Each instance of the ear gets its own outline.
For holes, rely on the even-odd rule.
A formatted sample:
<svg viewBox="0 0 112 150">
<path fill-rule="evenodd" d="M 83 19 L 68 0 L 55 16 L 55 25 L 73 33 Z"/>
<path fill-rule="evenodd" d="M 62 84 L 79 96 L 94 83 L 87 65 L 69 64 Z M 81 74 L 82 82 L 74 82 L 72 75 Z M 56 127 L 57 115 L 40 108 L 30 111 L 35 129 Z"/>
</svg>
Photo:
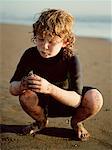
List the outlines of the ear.
<svg viewBox="0 0 112 150">
<path fill-rule="evenodd" d="M 67 40 L 63 42 L 63 47 L 62 45 L 63 48 L 67 46 L 69 44 L 69 40 L 68 42 Z"/>
<path fill-rule="evenodd" d="M 70 41 L 67 39 L 63 41 L 63 46 L 61 47 L 66 47 L 69 43 L 70 45 Z M 75 36 L 72 38 L 75 38 L 71 40 L 74 40 L 75 43 L 76 39 Z"/>
</svg>

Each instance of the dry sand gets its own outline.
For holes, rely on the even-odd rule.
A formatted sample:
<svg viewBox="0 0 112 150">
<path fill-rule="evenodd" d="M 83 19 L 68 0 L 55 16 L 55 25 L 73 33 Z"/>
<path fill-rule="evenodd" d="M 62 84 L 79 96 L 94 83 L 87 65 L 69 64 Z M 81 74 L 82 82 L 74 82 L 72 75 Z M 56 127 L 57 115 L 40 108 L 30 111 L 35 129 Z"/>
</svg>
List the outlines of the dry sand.
<svg viewBox="0 0 112 150">
<path fill-rule="evenodd" d="M 110 41 L 103 39 L 93 38 L 89 38 L 77 37 L 77 44 L 78 54 L 80 55 L 80 59 L 83 67 L 84 81 L 84 85 L 89 85 L 97 87 L 102 93 L 104 98 L 104 105 L 100 113 L 90 120 L 86 121 L 85 124 L 86 127 L 90 132 L 92 136 L 89 141 L 85 142 L 76 141 L 73 137 L 73 133 L 69 123 L 70 118 L 52 118 L 54 119 L 49 118 L 49 125 L 47 129 L 34 137 L 28 136 L 23 136 L 20 134 L 22 127 L 32 122 L 32 119 L 28 115 L 24 113 L 20 106 L 18 101 L 18 97 L 15 97 L 9 94 L 8 87 L 9 89 L 9 81 L 15 70 L 17 64 L 19 60 L 25 49 L 33 45 L 31 42 L 31 34 L 32 28 L 29 26 L 11 25 L 7 25 L 1 24 L 0 27 L 0 98 L 1 120 L 1 147 L 2 150 L 38 150 L 36 149 L 45 150 L 58 150 L 67 149 L 72 150 L 70 149 L 83 150 L 112 150 L 112 89 L 111 84 L 112 86 L 111 71 L 112 67 L 111 54 L 111 45 Z"/>
</svg>

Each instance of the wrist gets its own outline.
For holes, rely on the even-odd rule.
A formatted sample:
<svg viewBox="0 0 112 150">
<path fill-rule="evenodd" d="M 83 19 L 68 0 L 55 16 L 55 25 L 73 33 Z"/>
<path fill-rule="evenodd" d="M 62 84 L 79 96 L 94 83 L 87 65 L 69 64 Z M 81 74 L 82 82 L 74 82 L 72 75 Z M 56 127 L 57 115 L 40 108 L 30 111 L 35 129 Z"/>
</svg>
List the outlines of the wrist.
<svg viewBox="0 0 112 150">
<path fill-rule="evenodd" d="M 24 93 L 24 90 L 25 92 L 28 88 L 28 85 L 27 76 L 24 76 L 20 82 L 20 86 L 19 90 L 20 88 L 20 93 Z"/>
<path fill-rule="evenodd" d="M 52 92 L 53 84 L 49 83 L 47 89 L 49 96 Z"/>
<path fill-rule="evenodd" d="M 25 92 L 26 90 L 22 83 L 22 80 L 20 83 L 19 90 L 20 95 L 21 94 Z"/>
</svg>

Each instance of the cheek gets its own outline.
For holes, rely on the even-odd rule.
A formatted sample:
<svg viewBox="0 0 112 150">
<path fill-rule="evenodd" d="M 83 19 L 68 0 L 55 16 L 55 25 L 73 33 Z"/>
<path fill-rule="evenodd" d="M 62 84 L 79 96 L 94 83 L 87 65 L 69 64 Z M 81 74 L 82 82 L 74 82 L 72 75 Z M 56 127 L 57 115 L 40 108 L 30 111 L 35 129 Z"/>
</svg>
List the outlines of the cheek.
<svg viewBox="0 0 112 150">
<path fill-rule="evenodd" d="M 42 47 L 42 43 L 37 42 L 36 44 L 38 48 L 41 47 Z"/>
<path fill-rule="evenodd" d="M 61 49 L 62 47 L 62 45 L 56 45 L 57 46 L 50 48 L 53 50 L 51 51 L 57 54 Z"/>
<path fill-rule="evenodd" d="M 55 49 L 60 50 L 63 46 L 63 44 L 59 44 L 55 46 Z"/>
</svg>

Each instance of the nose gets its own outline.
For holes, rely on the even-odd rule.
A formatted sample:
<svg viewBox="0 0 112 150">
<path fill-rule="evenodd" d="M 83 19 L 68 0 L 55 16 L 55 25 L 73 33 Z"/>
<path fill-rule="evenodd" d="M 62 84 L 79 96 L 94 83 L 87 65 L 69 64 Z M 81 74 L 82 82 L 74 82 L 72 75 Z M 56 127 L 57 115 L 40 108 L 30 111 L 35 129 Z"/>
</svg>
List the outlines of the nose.
<svg viewBox="0 0 112 150">
<path fill-rule="evenodd" d="M 49 42 L 45 41 L 44 46 L 45 49 L 48 49 L 49 47 Z"/>
</svg>

